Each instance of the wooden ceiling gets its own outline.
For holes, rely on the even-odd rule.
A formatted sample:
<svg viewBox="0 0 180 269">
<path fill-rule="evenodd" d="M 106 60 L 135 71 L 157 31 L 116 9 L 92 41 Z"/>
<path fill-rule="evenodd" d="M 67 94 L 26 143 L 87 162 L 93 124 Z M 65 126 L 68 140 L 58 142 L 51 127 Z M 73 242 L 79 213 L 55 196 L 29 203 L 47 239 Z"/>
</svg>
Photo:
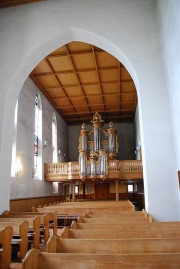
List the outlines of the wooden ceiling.
<svg viewBox="0 0 180 269">
<path fill-rule="evenodd" d="M 5 8 L 19 5 L 24 4 L 34 3 L 36 2 L 45 1 L 47 0 L 0 0 L 0 8 Z"/>
<path fill-rule="evenodd" d="M 80 42 L 71 42 L 56 50 L 51 53 L 37 65 L 30 75 L 32 79 L 66 122 L 68 125 L 76 124 L 80 124 L 84 122 L 89 123 L 92 119 L 93 114 L 97 112 L 101 114 L 102 118 L 105 122 L 113 121 L 120 122 L 133 122 L 137 103 L 137 95 L 134 83 L 130 75 L 124 66 L 113 56 L 101 49 L 93 45 Z"/>
</svg>

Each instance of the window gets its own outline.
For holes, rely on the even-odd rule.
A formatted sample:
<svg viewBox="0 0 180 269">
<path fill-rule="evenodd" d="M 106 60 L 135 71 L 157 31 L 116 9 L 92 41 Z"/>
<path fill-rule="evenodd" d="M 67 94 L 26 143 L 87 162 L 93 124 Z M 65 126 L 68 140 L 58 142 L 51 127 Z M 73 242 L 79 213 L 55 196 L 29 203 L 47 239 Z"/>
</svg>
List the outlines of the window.
<svg viewBox="0 0 180 269">
<path fill-rule="evenodd" d="M 79 193 L 79 186 L 77 185 L 75 185 L 75 194 L 78 195 Z"/>
<path fill-rule="evenodd" d="M 12 146 L 12 153 L 11 168 L 11 177 L 15 177 L 16 175 L 16 144 L 17 128 L 17 123 L 18 107 L 18 99 L 15 107 L 14 122 L 14 138 Z"/>
<path fill-rule="evenodd" d="M 53 182 L 53 193 L 55 194 L 59 193 L 59 183 L 57 182 Z"/>
<path fill-rule="evenodd" d="M 40 146 L 42 146 L 42 117 L 41 100 L 39 94 L 36 94 L 35 99 L 35 119 L 34 138 L 34 162 L 33 173 L 32 173 L 34 178 L 35 175 L 36 179 L 42 179 L 42 153 L 40 150 Z"/>
<path fill-rule="evenodd" d="M 52 118 L 52 142 L 53 154 L 52 158 L 53 157 L 52 159 L 53 163 L 57 163 L 57 124 L 56 117 L 55 113 L 53 113 Z"/>
<path fill-rule="evenodd" d="M 52 118 L 52 146 L 53 152 L 52 161 L 53 163 L 57 163 L 58 162 L 57 153 L 57 122 L 55 113 L 53 113 Z M 55 194 L 59 192 L 59 186 L 58 182 L 53 182 L 53 193 Z"/>
<path fill-rule="evenodd" d="M 133 192 L 133 184 L 129 184 L 128 186 L 127 184 L 128 189 L 128 193 L 131 192 Z"/>
</svg>

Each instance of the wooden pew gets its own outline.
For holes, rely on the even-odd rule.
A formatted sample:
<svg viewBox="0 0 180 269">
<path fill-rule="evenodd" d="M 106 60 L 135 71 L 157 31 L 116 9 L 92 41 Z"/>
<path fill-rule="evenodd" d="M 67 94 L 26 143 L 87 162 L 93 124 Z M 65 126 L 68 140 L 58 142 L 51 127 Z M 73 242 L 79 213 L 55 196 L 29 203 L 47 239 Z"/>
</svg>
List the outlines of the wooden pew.
<svg viewBox="0 0 180 269">
<path fill-rule="evenodd" d="M 26 254 L 28 250 L 28 236 L 29 222 L 27 221 L 23 221 L 22 223 L 21 219 L 19 222 L 18 219 L 15 223 L 15 221 L 4 222 L 0 222 L 0 229 L 3 229 L 7 227 L 7 226 L 11 226 L 13 229 L 13 237 L 11 241 L 11 245 L 18 244 L 19 246 L 19 256 L 22 260 Z"/>
<path fill-rule="evenodd" d="M 51 236 L 48 241 L 46 245 L 46 252 L 53 253 L 80 253 L 103 254 L 127 254 L 150 253 L 180 253 L 180 238 L 140 238 L 132 239 L 128 238 L 124 239 L 66 239 L 58 238 L 55 236 Z"/>
<path fill-rule="evenodd" d="M 124 211 L 134 211 L 135 209 L 133 204 L 127 201 L 123 202 L 101 202 L 97 201 L 99 202 L 85 202 L 63 203 L 58 205 L 48 206 L 44 206 L 42 209 L 41 207 L 36 209 L 38 212 L 47 212 L 50 210 L 56 210 L 58 214 L 81 214 L 85 212 L 89 211 L 93 213 L 104 213 Z"/>
<path fill-rule="evenodd" d="M 123 217 L 135 217 L 133 218 L 140 217 L 147 217 L 148 215 L 145 210 L 141 210 L 143 211 L 120 211 L 117 213 L 116 211 L 115 213 L 111 212 L 102 214 L 104 213 L 93 213 L 87 214 L 86 218 L 87 217 L 92 218 L 104 218 L 111 217 L 115 218 L 118 217 L 116 218 Z"/>
<path fill-rule="evenodd" d="M 10 268 L 11 258 L 11 242 L 13 235 L 13 228 L 10 226 L 6 226 L 8 227 L 2 228 L 0 230 L 0 243 L 1 247 L 0 252 L 0 269 L 8 269 Z"/>
<path fill-rule="evenodd" d="M 44 216 L 46 215 L 46 213 L 41 213 L 36 211 L 36 210 L 32 212 L 11 212 L 7 210 L 3 212 L 3 215 L 19 216 L 23 216 L 25 217 L 29 215 L 32 216 L 39 216 L 40 218 L 40 224 L 45 226 L 45 229 L 47 229 L 47 232 L 44 234 L 48 234 L 48 228 L 46 228 L 48 220 L 48 217 Z M 48 213 L 49 217 L 49 228 L 53 227 L 53 234 L 56 235 L 57 235 L 57 212 L 55 211 Z M 49 240 L 48 239 L 47 236 L 45 241 Z M 44 220 L 43 218 L 44 217 Z"/>
<path fill-rule="evenodd" d="M 59 227 L 70 226 L 72 221 L 74 220 L 78 221 L 76 220 L 82 215 L 84 215 L 84 211 L 82 214 L 66 214 L 64 213 L 58 214 L 56 210 L 54 214 L 54 207 L 52 210 L 50 207 L 46 208 L 37 208 L 33 207 L 32 209 L 34 214 L 45 214 L 45 213 L 50 215 L 55 214 L 56 221 L 56 225 L 54 225 L 53 230 L 54 231 L 53 234 L 56 235 L 57 235 L 57 227 Z M 61 225 L 60 221 L 63 221 L 63 225 Z"/>
<path fill-rule="evenodd" d="M 33 210 L 37 210 L 37 212 L 44 213 L 50 213 L 56 211 L 58 215 L 83 215 L 86 211 L 87 213 L 91 212 L 89 210 L 85 210 L 82 208 L 61 208 L 47 207 L 39 208 L 39 207 L 35 209 L 33 207 Z"/>
<path fill-rule="evenodd" d="M 116 224 L 120 224 L 125 222 L 128 223 L 147 223 L 149 222 L 149 218 L 141 217 L 135 217 L 137 218 L 131 217 L 122 217 L 116 218 L 112 217 L 106 218 L 91 218 L 83 217 L 79 217 L 77 222 L 80 223 L 85 223 L 96 224 L 100 224 L 107 223 L 105 224 L 110 225 L 114 223 Z"/>
<path fill-rule="evenodd" d="M 39 216 L 29 216 L 19 215 L 15 216 L 9 215 L 0 215 L 0 223 L 5 222 L 12 222 L 12 223 L 16 222 L 20 223 L 18 222 L 28 221 L 29 225 L 28 234 L 28 238 L 33 237 L 33 247 L 35 248 L 39 248 L 40 238 L 40 220 Z"/>
<path fill-rule="evenodd" d="M 78 223 L 75 221 L 73 221 L 71 227 L 71 229 L 106 229 L 110 227 L 112 229 L 135 229 L 133 230 L 141 228 L 142 229 L 153 229 L 172 228 L 179 228 L 180 230 L 180 223 L 179 221 L 175 222 L 143 222 L 138 225 L 138 224 L 133 222 L 131 223 L 127 223 L 127 222 L 119 224 L 114 223 L 110 225 L 109 225 L 105 223 L 100 224 L 92 223 Z"/>
<path fill-rule="evenodd" d="M 43 208 L 47 208 L 49 207 L 54 208 L 55 211 L 58 208 L 83 208 L 87 210 L 90 209 L 109 209 L 116 210 L 116 209 L 120 211 L 127 211 L 131 212 L 134 211 L 134 207 L 120 206 L 119 206 L 115 204 L 108 205 L 98 204 L 99 203 L 95 204 L 86 204 L 84 203 L 80 204 L 76 204 L 76 201 L 74 204 L 70 204 L 64 205 L 64 204 L 48 206 L 44 206 Z"/>
<path fill-rule="evenodd" d="M 104 207 L 108 208 L 109 207 L 115 207 L 131 209 L 133 208 L 134 210 L 134 205 L 128 200 L 122 200 L 117 202 L 115 201 L 96 201 L 90 200 L 92 201 L 81 201 L 71 202 L 67 202 L 56 204 L 53 205 L 54 207 L 58 206 L 57 207 L 61 206 L 64 207 L 64 206 L 68 207 L 76 207 L 80 206 L 81 207 L 86 206 L 101 207 L 105 208 Z M 45 207 L 52 206 L 52 205 L 46 205 L 42 206 Z"/>
<path fill-rule="evenodd" d="M 179 253 L 177 254 L 162 253 L 156 254 L 131 254 L 127 255 L 119 254 L 97 254 L 61 253 L 49 253 L 41 252 L 35 249 L 31 249 L 23 260 L 22 263 L 22 269 L 42 269 L 46 268 L 51 269 L 65 269 L 69 268 L 78 269 L 103 269 L 108 269 L 110 268 L 117 269 L 121 268 L 126 269 L 155 269 L 159 268 L 168 269 L 180 269 L 180 257 Z"/>
<path fill-rule="evenodd" d="M 85 213 L 89 214 L 98 213 L 104 213 L 109 214 L 113 213 L 117 214 L 122 210 L 118 208 L 99 208 L 77 207 L 50 207 L 50 206 L 48 207 L 39 208 L 34 209 L 34 207 L 33 206 L 33 210 L 36 210 L 38 212 L 43 213 L 47 213 L 55 211 L 57 211 L 57 214 L 60 215 L 60 214 L 63 215 L 83 215 Z"/>
<path fill-rule="evenodd" d="M 126 239 L 147 238 L 180 238 L 180 229 L 178 228 L 173 228 L 153 229 L 141 229 L 140 227 L 137 229 L 123 229 L 125 230 L 119 229 L 93 229 L 93 233 L 91 229 L 70 229 L 66 227 L 64 227 L 61 233 L 61 238 L 82 239 Z"/>
</svg>

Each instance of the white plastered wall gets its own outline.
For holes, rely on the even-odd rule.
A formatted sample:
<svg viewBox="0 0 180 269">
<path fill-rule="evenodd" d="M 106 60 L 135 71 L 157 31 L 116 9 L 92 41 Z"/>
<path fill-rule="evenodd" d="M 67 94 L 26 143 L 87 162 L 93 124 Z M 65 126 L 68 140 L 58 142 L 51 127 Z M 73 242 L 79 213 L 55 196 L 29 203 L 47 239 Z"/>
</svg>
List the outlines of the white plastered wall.
<svg viewBox="0 0 180 269">
<path fill-rule="evenodd" d="M 0 10 L 0 31 L 1 37 L 0 48 L 1 64 L 0 75 L 1 79 L 0 90 L 0 145 L 1 149 L 0 166 L 4 168 L 0 170 L 1 186 L 0 195 L 1 210 L 7 209 L 9 199 L 10 165 L 11 147 L 13 135 L 13 114 L 17 97 L 26 78 L 39 61 L 53 50 L 68 42 L 76 40 L 91 43 L 102 48 L 116 57 L 126 66 L 133 78 L 137 88 L 139 103 L 140 125 L 143 155 L 146 210 L 157 220 L 176 220 L 180 218 L 179 206 L 178 185 L 175 161 L 175 153 L 173 140 L 169 101 L 164 77 L 159 38 L 158 29 L 152 0 L 145 1 L 139 0 L 93 0 L 89 1 L 79 0 L 70 0 L 62 1 L 50 0 L 45 2 L 12 8 Z"/>
<path fill-rule="evenodd" d="M 15 176 L 11 178 L 10 195 L 11 199 L 25 198 L 32 197 L 38 197 L 49 196 L 53 195 L 53 188 L 52 183 L 45 182 L 44 177 L 43 164 L 42 167 L 42 178 L 37 178 L 36 175 L 32 176 L 32 169 L 34 165 L 34 128 L 35 118 L 34 120 L 35 112 L 34 101 L 36 93 L 40 95 L 42 111 L 42 141 L 47 140 L 47 146 L 43 151 L 42 143 L 40 138 L 38 149 L 39 149 L 39 154 L 42 158 L 42 164 L 52 162 L 52 157 L 53 153 L 52 146 L 52 116 L 54 112 L 56 114 L 57 126 L 57 143 L 59 148 L 68 156 L 68 139 L 67 135 L 68 133 L 68 129 L 67 125 L 64 121 L 51 105 L 46 98 L 39 90 L 32 80 L 28 77 L 23 86 L 19 95 L 18 102 L 18 115 L 17 128 L 16 151 L 16 159 L 13 163 L 14 166 L 17 159 L 22 165 L 22 170 L 20 174 Z M 60 156 L 58 161 L 66 161 Z"/>
<path fill-rule="evenodd" d="M 158 0 L 156 2 L 158 21 L 160 26 L 161 42 L 163 57 L 165 68 L 166 81 L 168 86 L 168 92 L 171 105 L 171 112 L 173 124 L 174 137 L 176 153 L 177 166 L 177 170 L 180 170 L 180 110 L 180 18 L 179 14 L 180 10 L 180 0 Z"/>
</svg>

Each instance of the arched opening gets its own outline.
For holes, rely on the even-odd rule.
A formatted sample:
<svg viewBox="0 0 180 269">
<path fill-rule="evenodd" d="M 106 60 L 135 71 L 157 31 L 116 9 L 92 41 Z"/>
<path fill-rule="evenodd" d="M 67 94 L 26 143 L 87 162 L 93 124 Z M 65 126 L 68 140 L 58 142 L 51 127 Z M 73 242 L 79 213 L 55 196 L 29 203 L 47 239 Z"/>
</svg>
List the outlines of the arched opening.
<svg viewBox="0 0 180 269">
<path fill-rule="evenodd" d="M 134 75 L 137 84 L 137 80 L 136 75 L 130 62 L 120 49 L 109 41 L 95 34 L 80 30 L 75 29 L 71 29 L 64 33 L 63 33 L 56 37 L 56 40 L 53 39 L 48 41 L 47 44 L 42 44 L 39 48 L 32 52 L 31 57 L 28 57 L 21 67 L 20 66 L 13 78 L 12 83 L 11 81 L 12 88 L 9 88 L 9 92 L 8 95 L 11 94 L 12 89 L 14 93 L 12 98 L 7 100 L 11 103 L 10 105 L 14 104 L 15 106 L 16 99 L 19 93 L 24 82 L 29 74 L 32 70 L 37 64 L 39 62 L 49 53 L 54 49 L 58 48 L 58 47 L 76 39 L 77 40 L 84 41 L 95 44 L 99 47 L 107 51 L 113 55 L 118 59 L 125 65 L 126 65 L 130 73 Z M 4 130 L 8 130 L 8 126 L 4 126 Z M 68 40 L 67 38 L 68 35 Z"/>
<path fill-rule="evenodd" d="M 97 161 L 94 167 L 95 171 L 90 175 L 91 179 L 95 180 L 96 174 L 98 179 L 99 171 L 101 171 L 99 180 L 103 178 L 108 181 L 108 194 L 101 195 L 92 188 L 90 195 L 94 198 L 119 199 L 126 198 L 136 204 L 140 201 L 144 201 L 144 197 L 140 199 L 138 191 L 139 191 L 137 182 L 142 180 L 142 168 L 136 176 L 140 162 L 135 162 L 135 148 L 134 119 L 136 111 L 137 101 L 137 95 L 134 83 L 127 69 L 115 57 L 95 45 L 75 41 L 77 42 L 70 42 L 52 52 L 43 59 L 31 72 L 30 77 L 49 101 L 56 108 L 56 112 L 60 111 L 60 115 L 68 125 L 79 125 L 79 133 L 81 128 L 80 125 L 86 123 L 87 125 L 91 124 L 93 114 L 99 115 L 102 119 L 103 124 L 95 127 L 96 131 L 103 128 L 106 123 L 108 131 L 101 132 L 93 132 L 97 137 L 97 144 L 94 148 L 96 156 L 101 148 L 103 150 L 99 157 L 95 157 L 94 161 Z M 48 175 L 48 179 L 45 175 L 45 180 L 54 181 L 53 187 L 57 181 L 69 184 L 69 179 L 66 175 L 68 171 L 68 174 L 74 173 L 74 166 L 78 165 L 72 161 L 78 162 L 79 158 L 78 153 L 79 146 L 74 144 L 79 139 L 72 130 L 73 135 L 69 139 L 73 141 L 69 149 L 69 166 L 65 167 L 63 163 L 55 165 L 49 164 L 45 170 Z M 106 165 L 107 159 L 111 160 L 115 159 L 123 161 L 128 160 L 133 160 L 132 164 L 126 162 L 125 166 L 128 165 L 133 167 L 125 168 L 135 172 L 135 173 L 126 177 L 125 174 L 121 176 L 107 177 L 109 167 L 120 167 L 117 162 Z M 57 163 L 57 122 L 55 114 L 53 112 L 52 123 L 52 143 L 53 163 Z M 89 153 L 87 160 L 92 163 L 85 170 L 89 171 L 93 169 L 94 162 Z M 134 185 L 133 192 L 128 192 L 127 187 L 130 180 Z M 116 130 L 113 126 L 113 122 L 116 123 L 120 146 L 119 155 L 118 152 L 118 138 L 116 135 Z M 73 179 L 81 185 L 82 183 L 78 175 L 73 174 Z M 119 187 L 118 194 L 115 186 L 115 180 L 122 181 Z M 98 186 L 100 190 L 104 191 L 103 189 L 105 182 L 101 182 Z M 72 153 L 76 152 L 76 158 L 73 160 Z M 64 156 L 60 149 L 58 152 L 59 156 Z M 142 187 L 141 189 L 141 197 L 143 196 Z M 63 175 L 63 169 L 67 172 Z M 50 180 L 50 174 L 54 177 Z M 141 204 L 142 209 L 145 204 Z M 93 142 L 93 134 L 91 138 Z M 100 140 L 103 138 L 104 142 Z M 89 150 L 92 151 L 93 147 Z"/>
<path fill-rule="evenodd" d="M 0 164 L 4 169 L 0 171 L 1 182 L 3 187 L 1 193 L 7 196 L 1 201 L 2 209 L 7 209 L 10 195 L 10 172 L 11 166 L 10 162 L 12 141 L 14 136 L 13 127 L 14 110 L 18 95 L 26 79 L 35 66 L 48 54 L 63 45 L 76 40 L 94 44 L 117 57 L 129 71 L 135 83 L 138 94 L 141 136 L 145 182 L 146 183 L 147 211 L 161 219 L 167 219 L 165 216 L 168 211 L 168 219 L 174 219 L 178 215 L 179 193 L 177 177 L 175 153 L 170 113 L 170 105 L 162 61 L 162 49 L 159 42 L 159 30 L 155 18 L 154 8 L 151 1 L 140 1 L 138 5 L 133 1 L 128 2 L 118 1 L 113 5 L 102 5 L 101 0 L 98 4 L 72 1 L 71 6 L 65 1 L 45 1 L 36 6 L 32 5 L 2 11 L 2 15 L 1 50 L 2 54 L 1 61 L 1 94 L 0 133 L 1 147 Z M 21 184 L 22 188 L 28 184 Z M 98 19 L 100 14 L 103 19 Z M 167 192 L 173 194 L 167 196 Z M 24 42 L 19 42 L 22 38 Z M 52 156 L 52 150 L 49 155 Z"/>
</svg>

